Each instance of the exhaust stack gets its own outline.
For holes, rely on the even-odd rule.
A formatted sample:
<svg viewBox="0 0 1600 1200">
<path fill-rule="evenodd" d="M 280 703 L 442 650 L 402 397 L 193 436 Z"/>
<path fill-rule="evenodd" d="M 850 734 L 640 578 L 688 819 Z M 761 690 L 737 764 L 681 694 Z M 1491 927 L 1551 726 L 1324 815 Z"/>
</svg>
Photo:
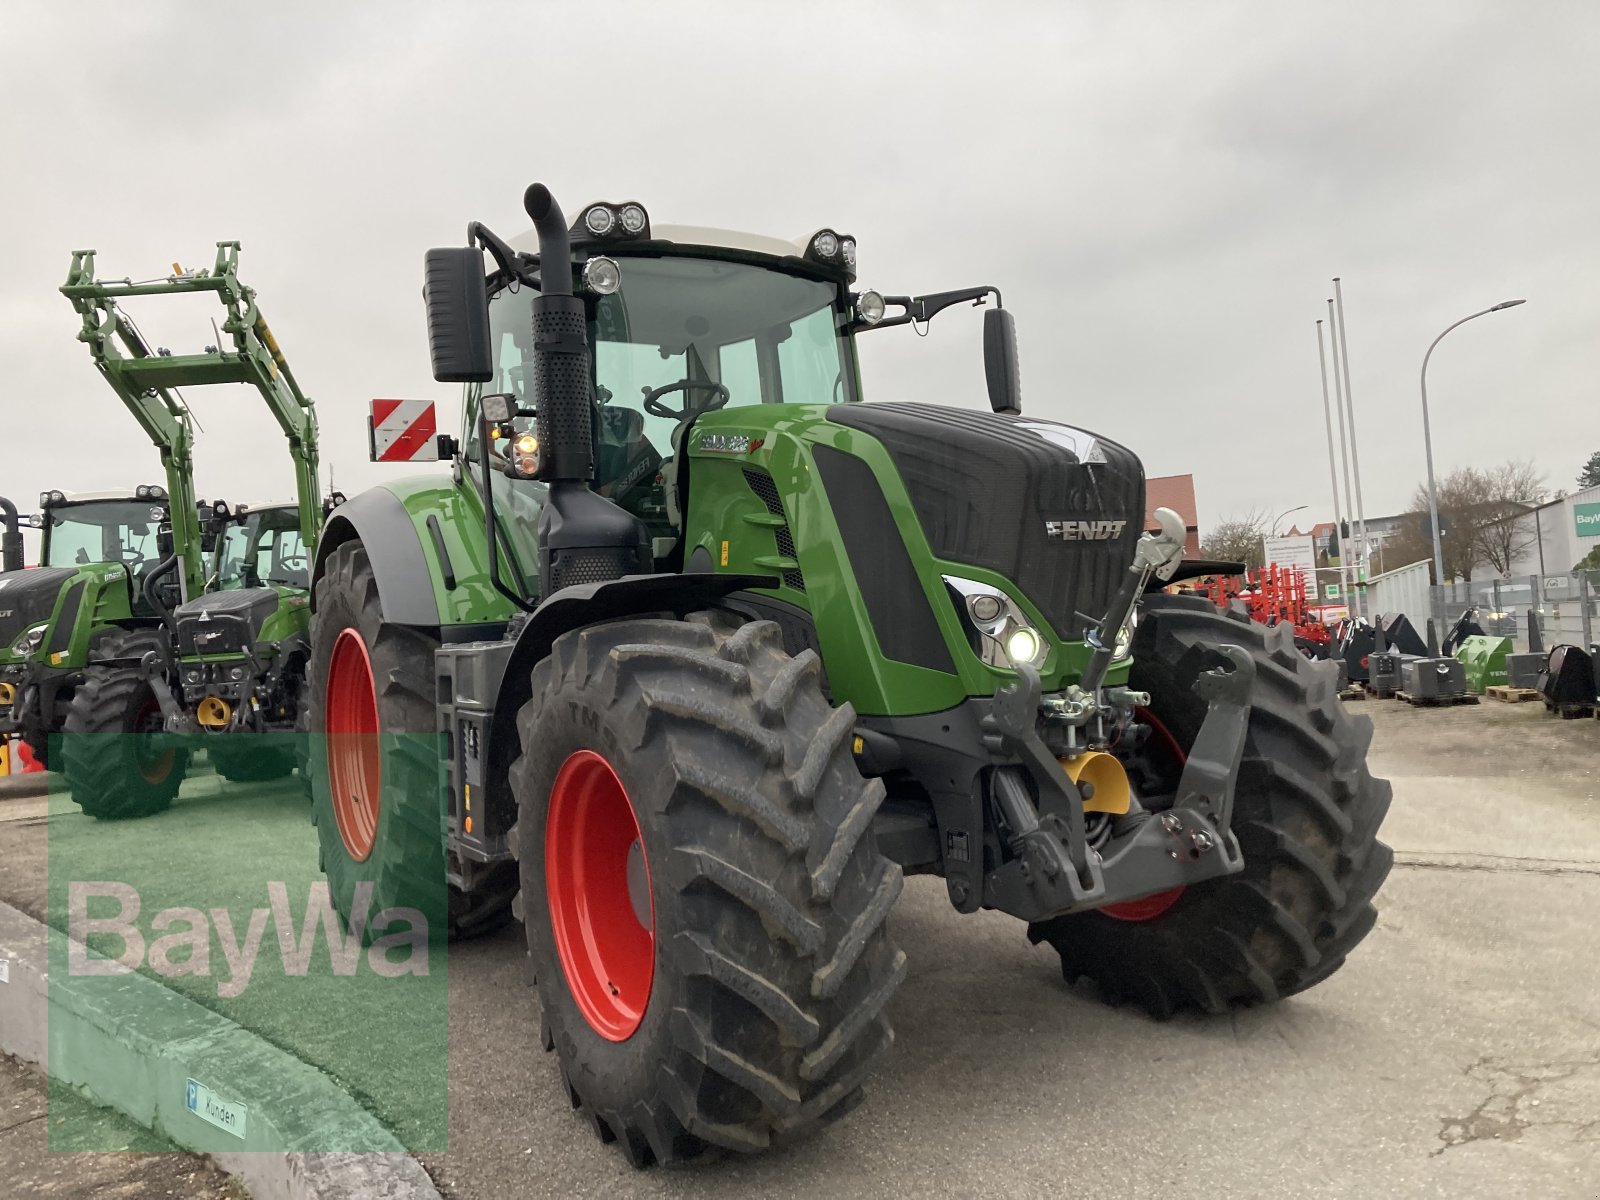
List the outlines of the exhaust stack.
<svg viewBox="0 0 1600 1200">
<path fill-rule="evenodd" d="M 539 567 L 544 598 L 571 584 L 594 583 L 653 570 L 647 532 L 642 522 L 588 487 L 593 475 L 593 383 L 585 304 L 572 293 L 571 239 L 561 210 L 547 186 L 535 182 L 525 192 L 524 205 L 539 239 L 540 291 L 531 304 L 534 341 L 533 378 L 540 460 L 536 477 L 549 483 L 549 496 L 538 523 Z"/>
</svg>

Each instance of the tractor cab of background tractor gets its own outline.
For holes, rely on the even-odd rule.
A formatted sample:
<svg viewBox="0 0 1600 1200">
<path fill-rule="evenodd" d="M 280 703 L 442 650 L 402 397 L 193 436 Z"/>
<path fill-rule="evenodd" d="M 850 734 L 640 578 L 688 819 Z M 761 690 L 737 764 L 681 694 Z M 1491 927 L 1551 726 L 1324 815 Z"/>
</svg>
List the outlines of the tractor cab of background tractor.
<svg viewBox="0 0 1600 1200">
<path fill-rule="evenodd" d="M 169 501 L 164 487 L 145 484 L 129 492 L 68 493 L 55 489 L 39 495 L 39 510 L 27 523 L 41 531 L 40 565 L 22 569 L 19 521 L 9 503 L 5 509 L 5 573 L 0 579 L 0 734 L 21 733 L 39 760 L 47 759 L 49 735 L 60 729 L 69 702 L 93 648 L 115 631 L 156 624 L 181 598 L 171 554 Z"/>
</svg>

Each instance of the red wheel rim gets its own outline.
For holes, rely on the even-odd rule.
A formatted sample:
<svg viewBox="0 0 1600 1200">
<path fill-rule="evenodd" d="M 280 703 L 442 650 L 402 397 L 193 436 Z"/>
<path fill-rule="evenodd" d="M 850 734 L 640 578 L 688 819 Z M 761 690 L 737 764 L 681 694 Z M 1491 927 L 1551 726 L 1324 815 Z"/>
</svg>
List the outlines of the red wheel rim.
<svg viewBox="0 0 1600 1200">
<path fill-rule="evenodd" d="M 327 773 L 335 821 L 346 850 L 354 861 L 363 862 L 372 852 L 379 818 L 382 771 L 378 741 L 379 727 L 375 686 L 366 644 L 357 630 L 345 627 L 337 636 L 329 662 L 326 691 Z"/>
<path fill-rule="evenodd" d="M 624 786 L 603 756 L 583 749 L 567 757 L 551 789 L 545 836 L 545 864 L 548 906 L 557 953 L 571 993 L 580 1012 L 597 1034 L 613 1043 L 628 1040 L 640 1025 L 650 998 L 655 960 L 654 913 L 649 871 L 638 821 Z"/>
<path fill-rule="evenodd" d="M 1102 906 L 1098 911 L 1114 919 L 1132 923 L 1151 921 L 1167 912 L 1184 893 L 1185 887 L 1180 885 L 1135 900 Z M 1180 767 L 1187 761 L 1187 753 L 1167 726 L 1149 710 L 1141 707 L 1135 710 L 1138 717 L 1150 726 L 1153 734 L 1175 758 Z"/>
<path fill-rule="evenodd" d="M 144 700 L 134 718 L 135 740 L 134 754 L 142 777 L 149 785 L 160 785 L 170 776 L 176 757 L 176 750 L 171 748 L 151 750 L 149 734 L 162 732 L 164 726 L 159 703 L 152 694 Z"/>
</svg>

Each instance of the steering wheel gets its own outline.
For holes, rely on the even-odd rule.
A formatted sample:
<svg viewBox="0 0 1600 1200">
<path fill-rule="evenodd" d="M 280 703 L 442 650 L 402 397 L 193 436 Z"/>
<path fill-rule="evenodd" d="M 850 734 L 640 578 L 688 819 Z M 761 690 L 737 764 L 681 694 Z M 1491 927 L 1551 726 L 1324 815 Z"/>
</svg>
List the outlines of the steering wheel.
<svg viewBox="0 0 1600 1200">
<path fill-rule="evenodd" d="M 688 406 L 678 410 L 671 409 L 659 402 L 659 397 L 674 392 L 687 392 L 693 388 L 714 392 L 712 401 L 701 411 L 710 411 L 724 407 L 730 398 L 730 392 L 723 384 L 708 381 L 687 379 L 655 388 L 645 387 L 641 388 L 644 410 L 651 415 L 676 420 L 682 420 L 688 413 Z"/>
</svg>

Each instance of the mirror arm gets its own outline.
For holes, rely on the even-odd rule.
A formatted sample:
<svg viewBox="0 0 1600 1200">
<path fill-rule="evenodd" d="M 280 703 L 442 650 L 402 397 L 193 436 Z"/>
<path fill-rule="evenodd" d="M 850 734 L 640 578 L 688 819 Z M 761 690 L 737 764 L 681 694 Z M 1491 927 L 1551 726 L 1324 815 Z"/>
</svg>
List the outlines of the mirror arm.
<svg viewBox="0 0 1600 1200">
<path fill-rule="evenodd" d="M 925 323 L 944 309 L 965 302 L 970 302 L 976 307 L 984 304 L 988 296 L 993 295 L 997 307 L 1002 307 L 1001 293 L 996 287 L 987 285 L 915 297 L 901 296 L 884 296 L 885 303 L 903 308 L 905 313 L 883 319 L 873 325 L 858 325 L 858 332 L 897 326 L 915 322 Z"/>
<path fill-rule="evenodd" d="M 467 226 L 467 241 L 469 245 L 476 245 L 486 250 L 497 264 L 496 275 L 537 288 L 539 284 L 538 277 L 523 266 L 523 257 L 482 223 L 474 221 Z"/>
</svg>

